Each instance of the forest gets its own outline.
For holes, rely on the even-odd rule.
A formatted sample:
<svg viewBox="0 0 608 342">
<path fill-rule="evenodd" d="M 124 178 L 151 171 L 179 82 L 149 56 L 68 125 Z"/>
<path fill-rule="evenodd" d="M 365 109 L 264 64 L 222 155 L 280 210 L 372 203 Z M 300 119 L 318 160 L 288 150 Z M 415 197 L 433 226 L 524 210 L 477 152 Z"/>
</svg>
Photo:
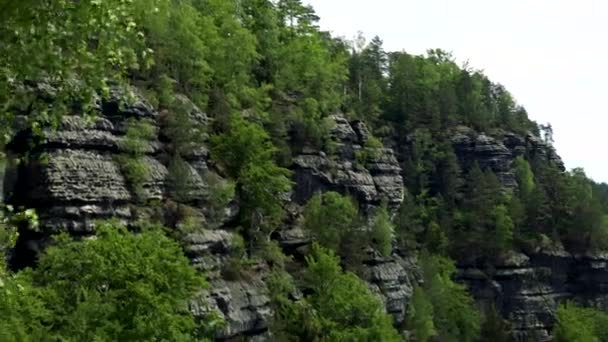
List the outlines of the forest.
<svg viewBox="0 0 608 342">
<path fill-rule="evenodd" d="M 167 186 L 176 207 L 170 219 L 125 222 L 112 219 L 97 222 L 94 236 L 78 236 L 65 231 L 47 231 L 36 211 L 5 198 L 0 203 L 0 341 L 217 341 L 216 332 L 227 326 L 222 317 L 212 312 L 194 316 L 189 301 L 210 285 L 205 273 L 194 269 L 179 238 L 203 224 L 189 210 L 187 157 L 205 144 L 215 168 L 228 181 L 212 188 L 210 211 L 220 212 L 236 196 L 240 209 L 230 226 L 238 237 L 221 272 L 224 279 L 240 279 L 262 266 L 272 309 L 268 330 L 272 341 L 513 341 L 511 322 L 496 308 L 479 307 L 465 285 L 456 280 L 460 264 L 490 267 L 511 251 L 557 250 L 578 254 L 608 251 L 608 185 L 593 182 L 582 169 L 565 170 L 560 161 L 546 156 L 554 152 L 552 126 L 535 122 L 506 89 L 470 65 L 459 65 L 448 51 L 432 49 L 422 56 L 384 50 L 381 37 L 345 39 L 320 30 L 314 9 L 296 0 L 0 0 L 0 164 L 8 162 L 9 155 L 18 149 L 22 166 L 45 157 L 35 153 L 50 131 L 57 130 L 68 113 L 95 122 L 100 100 L 111 96 L 116 89 L 137 89 L 160 113 L 163 159 L 169 171 Z M 295 184 L 292 160 L 306 150 L 337 151 L 331 135 L 335 113 L 368 126 L 370 136 L 355 158 L 363 164 L 382 146 L 408 146 L 400 161 L 404 186 L 400 208 L 391 208 L 384 200 L 371 212 L 346 192 L 331 191 L 315 194 L 293 215 L 287 202 Z M 384 258 L 408 254 L 419 260 L 419 278 L 407 303 L 405 320 L 398 324 L 362 276 L 363 255 L 369 248 Z M 547 146 L 547 154 L 523 152 L 512 164 L 515 183 L 508 187 L 492 169 L 476 162 L 462 163 L 451 138 L 463 128 L 501 138 L 511 134 L 533 138 Z M 115 159 L 134 196 L 134 207 L 152 207 L 143 194 L 151 174 L 145 142 L 158 134 L 147 119 L 128 119 L 122 154 Z M 608 314 L 583 302 L 564 301 L 555 308 L 554 341 L 608 341 L 605 330 Z M 309 241 L 301 258 L 277 243 L 276 232 L 293 223 L 305 232 Z M 20 262 L 15 250 L 21 238 L 35 233 L 53 239 L 33 262 Z M 191 118 L 192 105 L 202 110 L 210 119 L 204 127 Z M 31 136 L 24 144 L 23 131 Z"/>
</svg>

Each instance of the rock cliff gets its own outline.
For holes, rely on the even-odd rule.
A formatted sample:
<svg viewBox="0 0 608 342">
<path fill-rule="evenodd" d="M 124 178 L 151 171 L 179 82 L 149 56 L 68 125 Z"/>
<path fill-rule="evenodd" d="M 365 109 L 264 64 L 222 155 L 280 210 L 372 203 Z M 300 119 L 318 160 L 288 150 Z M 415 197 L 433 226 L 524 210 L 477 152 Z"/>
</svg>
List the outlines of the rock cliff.
<svg viewBox="0 0 608 342">
<path fill-rule="evenodd" d="M 172 205 L 174 197 L 167 189 L 168 167 L 166 142 L 161 131 L 161 115 L 140 94 L 127 104 L 115 92 L 113 97 L 99 103 L 97 119 L 88 120 L 80 116 L 65 116 L 57 130 L 47 130 L 45 140 L 37 143 L 26 162 L 17 163 L 15 158 L 24 156 L 21 147 L 30 144 L 31 137 L 24 131 L 11 146 L 9 164 L 0 166 L 2 198 L 11 204 L 36 209 L 40 218 L 40 231 L 25 231 L 20 237 L 13 260 L 17 267 L 31 263 L 52 234 L 63 230 L 78 237 L 93 234 L 96 220 L 114 218 L 128 223 L 155 215 Z M 556 303 L 565 298 L 572 298 L 608 307 L 608 256 L 574 256 L 561 251 L 538 251 L 528 255 L 514 253 L 503 261 L 486 269 L 463 265 L 457 278 L 466 283 L 482 305 L 493 303 L 510 319 L 520 340 L 527 341 L 534 335 L 546 340 L 553 323 Z M 350 122 L 342 115 L 334 115 L 331 150 L 306 148 L 293 159 L 294 189 L 288 207 L 292 208 L 291 219 L 282 230 L 273 235 L 287 251 L 292 251 L 309 243 L 307 235 L 294 223 L 303 206 L 316 192 L 333 191 L 351 195 L 357 199 L 364 214 L 370 214 L 384 202 L 394 215 L 404 198 L 403 170 L 400 162 L 408 152 L 407 143 L 390 148 L 369 145 L 370 134 L 363 122 Z M 192 175 L 186 203 L 202 220 L 200 226 L 181 237 L 185 252 L 196 267 L 208 275 L 212 287 L 192 302 L 191 309 L 200 317 L 213 309 L 226 319 L 227 327 L 216 336 L 218 340 L 248 339 L 253 340 L 270 340 L 268 325 L 272 314 L 262 267 L 248 280 L 226 280 L 220 271 L 226 262 L 236 234 L 229 224 L 238 212 L 238 199 L 218 212 L 210 213 L 210 179 L 224 181 L 209 161 L 209 153 L 203 145 L 186 156 L 185 160 Z M 510 133 L 487 135 L 465 127 L 457 127 L 449 134 L 463 171 L 475 162 L 494 171 L 505 187 L 516 187 L 513 163 L 518 155 L 535 155 L 547 161 L 562 163 L 554 150 L 533 135 L 521 136 Z M 419 278 L 415 259 L 397 249 L 391 258 L 383 258 L 371 249 L 364 259 L 361 275 L 381 297 L 398 325 L 404 321 L 408 301 Z M 150 171 L 150 177 L 145 183 L 143 204 L 137 200 L 116 158 L 123 152 L 128 118 L 145 119 L 152 123 L 157 134 L 146 143 L 144 160 Z M 203 126 L 208 124 L 207 116 L 193 105 L 189 115 Z"/>
<path fill-rule="evenodd" d="M 518 341 L 551 341 L 550 333 L 555 321 L 555 312 L 559 303 L 565 300 L 570 300 L 608 310 L 608 255 L 601 254 L 573 255 L 559 249 L 553 250 L 537 250 L 527 254 L 513 252 L 491 266 L 483 269 L 464 266 L 459 271 L 458 279 L 469 285 L 470 290 L 483 306 L 488 306 L 494 304 L 512 323 L 513 330 Z"/>
</svg>

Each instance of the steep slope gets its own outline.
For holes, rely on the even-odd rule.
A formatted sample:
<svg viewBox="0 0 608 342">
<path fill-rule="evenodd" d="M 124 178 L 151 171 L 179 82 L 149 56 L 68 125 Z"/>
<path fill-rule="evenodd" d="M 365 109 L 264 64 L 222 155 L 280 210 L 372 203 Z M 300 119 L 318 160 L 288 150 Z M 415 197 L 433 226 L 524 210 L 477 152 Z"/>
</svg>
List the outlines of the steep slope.
<svg viewBox="0 0 608 342">
<path fill-rule="evenodd" d="M 119 105 L 107 100 L 100 108 L 100 116 L 92 124 L 77 116 L 65 116 L 60 129 L 48 133 L 44 142 L 38 145 L 29 163 L 10 163 L 4 174 L 4 200 L 17 205 L 37 210 L 40 220 L 40 231 L 22 233 L 13 258 L 14 265 L 28 264 L 43 247 L 50 235 L 64 229 L 77 236 L 86 236 L 94 233 L 94 221 L 101 219 L 117 218 L 131 223 L 167 212 L 166 206 L 174 200 L 166 185 L 169 173 L 162 161 L 163 144 L 157 135 L 147 142 L 145 162 L 152 170 L 150 179 L 144 185 L 146 199 L 141 203 L 129 187 L 116 159 L 124 145 L 126 121 L 132 117 L 150 119 L 159 131 L 159 114 L 141 95 L 135 103 Z M 487 270 L 463 263 L 457 278 L 469 285 L 472 293 L 484 306 L 493 303 L 512 321 L 517 336 L 524 341 L 537 332 L 545 339 L 554 323 L 553 314 L 559 302 L 570 297 L 601 304 L 605 295 L 601 281 L 608 259 L 600 255 L 574 256 L 564 251 L 536 250 L 529 254 L 513 253 Z M 228 261 L 235 232 L 230 223 L 238 210 L 237 202 L 230 202 L 220 216 L 209 214 L 209 174 L 214 172 L 209 163 L 207 152 L 203 149 L 187 158 L 192 174 L 190 208 L 206 219 L 204 225 L 183 236 L 183 247 L 195 266 L 210 276 L 213 289 L 202 295 L 203 302 L 194 301 L 192 310 L 200 316 L 214 309 L 221 313 L 228 323 L 227 328 L 216 336 L 220 340 L 241 336 L 266 336 L 272 311 L 264 281 L 265 267 L 261 264 L 247 280 L 225 280 L 220 272 Z M 335 191 L 355 197 L 365 212 L 372 213 L 385 198 L 391 211 L 396 213 L 404 196 L 403 171 L 397 159 L 406 160 L 409 146 L 403 145 L 396 154 L 391 148 L 365 147 L 369 132 L 361 121 L 350 122 L 339 114 L 332 118 L 335 123 L 331 133 L 336 145 L 335 152 L 307 149 L 293 159 L 294 187 L 291 203 L 294 216 L 316 192 Z M 454 131 L 451 140 L 463 169 L 473 162 L 494 170 L 505 187 L 516 187 L 513 163 L 516 157 L 525 154 L 537 154 L 548 160 L 560 162 L 553 149 L 535 137 L 505 134 L 502 140 L 462 127 Z M 403 323 L 409 299 L 420 277 L 416 260 L 396 249 L 392 257 L 386 258 L 372 251 L 363 261 L 362 276 L 384 300 L 388 311 L 395 317 L 397 325 Z M 309 237 L 294 220 L 276 233 L 276 237 L 286 251 L 293 253 L 309 244 Z M 206 116 L 194 106 L 191 115 L 207 124 Z M 363 149 L 372 151 L 364 161 L 356 157 Z M 18 150 L 10 154 L 17 157 Z"/>
<path fill-rule="evenodd" d="M 481 71 L 458 65 L 450 53 L 431 49 L 423 56 L 384 51 L 380 38 L 350 42 L 319 30 L 314 10 L 297 0 L 111 0 L 54 2 L 10 1 L 0 14 L 0 130 L 0 251 L 10 263 L 10 271 L 0 262 L 0 291 L 5 279 L 22 281 L 57 238 L 96 241 L 98 220 L 120 220 L 136 237 L 150 223 L 164 226 L 162 233 L 177 241 L 194 268 L 207 275 L 210 285 L 190 301 L 190 311 L 202 322 L 214 311 L 226 324 L 212 333 L 216 340 L 271 340 L 294 331 L 294 340 L 350 339 L 378 334 L 392 340 L 401 335 L 414 340 L 440 339 L 473 342 L 482 339 L 550 340 L 556 320 L 556 307 L 567 299 L 604 309 L 606 257 L 600 252 L 608 249 L 608 192 L 578 169 L 567 171 L 552 145 L 552 126 L 536 124 L 503 86 L 489 80 Z M 13 308 L 0 303 L 0 324 L 13 320 Z M 467 285 L 481 310 L 476 309 L 468 293 L 453 278 Z M 95 295 L 104 295 L 105 282 L 90 291 Z M 22 320 L 53 330 L 25 314 Z M 38 291 L 48 290 L 44 281 L 30 285 Z"/>
</svg>

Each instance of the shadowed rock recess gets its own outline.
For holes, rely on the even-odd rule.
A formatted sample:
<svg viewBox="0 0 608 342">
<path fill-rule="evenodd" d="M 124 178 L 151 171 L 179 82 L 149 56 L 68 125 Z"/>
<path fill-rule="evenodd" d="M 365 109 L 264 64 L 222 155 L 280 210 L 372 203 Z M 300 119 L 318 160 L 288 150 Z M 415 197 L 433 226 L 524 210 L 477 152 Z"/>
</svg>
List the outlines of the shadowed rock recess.
<svg viewBox="0 0 608 342">
<path fill-rule="evenodd" d="M 175 200 L 167 189 L 168 167 L 167 149 L 160 133 L 160 114 L 140 95 L 130 103 L 121 103 L 118 95 L 100 104 L 97 119 L 89 120 L 79 116 L 65 116 L 58 129 L 46 132 L 46 139 L 34 149 L 27 163 L 16 163 L 19 150 L 10 151 L 8 164 L 0 166 L 1 188 L 6 202 L 36 210 L 40 218 L 40 231 L 22 233 L 13 257 L 17 267 L 31 263 L 52 234 L 63 230 L 78 237 L 94 234 L 96 220 L 113 218 L 128 223 L 158 215 L 160 207 Z M 511 321 L 519 339 L 526 340 L 535 336 L 545 341 L 555 321 L 554 313 L 558 302 L 569 297 L 608 308 L 608 255 L 572 255 L 560 250 L 536 250 L 528 254 L 512 253 L 487 270 L 465 265 L 459 267 L 458 280 L 467 284 L 480 305 L 494 303 Z M 238 212 L 238 200 L 232 200 L 228 206 L 212 213 L 210 209 L 209 179 L 224 181 L 210 161 L 207 149 L 202 147 L 184 157 L 192 179 L 188 184 L 188 204 L 202 219 L 201 226 L 191 230 L 182 239 L 185 252 L 196 267 L 208 276 L 212 287 L 192 301 L 191 308 L 199 317 L 214 309 L 228 322 L 225 329 L 217 334 L 217 340 L 245 339 L 259 341 L 272 340 L 268 329 L 272 315 L 268 291 L 264 282 L 264 267 L 257 269 L 245 280 L 232 281 L 221 276 L 222 265 L 227 262 L 236 232 L 230 224 Z M 401 161 L 407 159 L 408 143 L 392 144 L 393 148 L 366 146 L 370 135 L 362 121 L 349 122 L 343 115 L 333 115 L 333 152 L 306 148 L 292 162 L 294 189 L 289 204 L 296 214 L 315 193 L 333 191 L 351 195 L 357 199 L 363 212 L 368 215 L 385 202 L 390 212 L 394 215 L 403 201 L 405 190 Z M 457 127 L 451 134 L 451 141 L 461 166 L 465 168 L 474 163 L 494 171 L 505 187 L 517 187 L 513 166 L 516 156 L 534 154 L 561 164 L 554 150 L 537 137 L 507 133 L 491 136 L 466 127 Z M 405 251 L 395 250 L 391 258 L 382 257 L 370 249 L 363 261 L 361 275 L 382 298 L 398 325 L 405 321 L 407 304 L 420 277 L 416 260 Z M 143 185 L 143 199 L 137 199 L 116 159 L 124 152 L 127 122 L 129 118 L 146 119 L 153 125 L 156 135 L 146 142 L 142 159 L 149 169 L 149 177 Z M 309 243 L 307 237 L 295 223 L 288 224 L 274 236 L 286 250 L 294 250 Z M 203 126 L 209 121 L 204 113 L 193 106 L 190 116 Z M 17 139 L 29 139 L 25 131 Z M 22 142 L 17 141 L 11 146 L 19 146 Z M 366 150 L 365 158 L 358 157 Z"/>
</svg>

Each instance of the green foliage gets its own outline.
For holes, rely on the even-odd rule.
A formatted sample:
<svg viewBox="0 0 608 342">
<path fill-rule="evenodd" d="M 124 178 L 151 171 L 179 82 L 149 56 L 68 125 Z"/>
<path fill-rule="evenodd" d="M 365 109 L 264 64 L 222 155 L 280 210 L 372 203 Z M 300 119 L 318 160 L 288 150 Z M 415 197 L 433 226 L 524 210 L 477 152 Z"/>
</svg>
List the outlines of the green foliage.
<svg viewBox="0 0 608 342">
<path fill-rule="evenodd" d="M 495 224 L 495 244 L 499 251 L 502 252 L 509 250 L 512 246 L 513 241 L 513 237 L 514 225 L 510 217 L 508 208 L 504 205 L 499 205 L 494 208 Z"/>
<path fill-rule="evenodd" d="M 161 133 L 170 140 L 170 152 L 175 157 L 184 157 L 190 155 L 200 149 L 203 145 L 204 139 L 206 135 L 206 126 L 194 116 L 200 115 L 192 102 L 183 95 L 174 95 L 172 86 L 161 92 L 162 105 L 167 108 L 163 113 L 161 120 Z"/>
<path fill-rule="evenodd" d="M 216 174 L 209 171 L 206 176 L 206 182 L 209 187 L 208 209 L 211 210 L 206 214 L 213 218 L 218 218 L 222 216 L 222 211 L 235 199 L 236 191 L 236 185 L 232 180 L 223 179 Z"/>
<path fill-rule="evenodd" d="M 388 84 L 384 75 L 387 71 L 388 55 L 383 49 L 380 37 L 374 37 L 367 45 L 364 38 L 360 36 L 353 47 L 348 63 L 349 71 L 349 80 L 348 84 L 351 95 L 351 105 L 360 118 L 368 120 L 376 120 L 380 117 L 385 94 Z"/>
<path fill-rule="evenodd" d="M 486 311 L 484 316 L 483 323 L 481 327 L 481 341 L 505 342 L 509 342 L 513 341 L 513 337 L 511 333 L 511 328 L 509 323 L 501 317 L 496 308 L 492 305 L 490 309 Z"/>
<path fill-rule="evenodd" d="M 305 281 L 312 294 L 299 301 L 282 307 L 278 314 L 281 319 L 279 336 L 286 335 L 286 340 L 329 341 L 401 341 L 400 337 L 392 326 L 391 318 L 384 312 L 384 308 L 379 298 L 373 294 L 366 284 L 353 273 L 343 273 L 339 265 L 339 259 L 332 252 L 318 246 L 313 246 L 313 252 L 307 259 L 308 266 L 304 275 Z"/>
<path fill-rule="evenodd" d="M 391 256 L 392 251 L 392 247 L 393 235 L 394 228 L 391 222 L 389 214 L 385 206 L 383 206 L 376 214 L 372 225 L 371 238 L 374 245 L 379 252 L 383 255 L 387 257 Z"/>
<path fill-rule="evenodd" d="M 309 200 L 304 211 L 303 227 L 323 246 L 329 248 L 336 252 L 343 257 L 347 256 L 345 252 L 351 246 L 347 246 L 350 237 L 356 234 L 359 228 L 357 224 L 358 210 L 356 205 L 352 199 L 341 195 L 335 192 L 328 192 L 314 196 Z"/>
<path fill-rule="evenodd" d="M 415 197 L 407 191 L 396 219 L 396 231 L 398 239 L 401 245 L 407 248 L 417 247 L 418 245 L 429 252 L 441 254 L 445 253 L 449 245 L 449 240 L 445 229 L 439 225 L 444 205 L 440 198 L 435 197 L 431 197 L 427 191 L 424 191 Z"/>
<path fill-rule="evenodd" d="M 211 138 L 213 157 L 223 165 L 228 173 L 234 178 L 238 178 L 242 171 L 251 164 L 271 160 L 276 150 L 273 146 L 270 138 L 264 128 L 256 123 L 249 122 L 241 116 L 233 115 L 231 118 L 229 128 L 225 133 L 216 135 Z"/>
<path fill-rule="evenodd" d="M 52 334 L 83 340 L 148 340 L 152 339 L 183 340 L 194 336 L 197 326 L 187 307 L 187 302 L 204 286 L 204 281 L 190 265 L 177 244 L 165 237 L 160 229 L 151 227 L 140 234 L 128 233 L 125 228 L 113 223 L 106 223 L 99 226 L 97 238 L 81 242 L 72 241 L 64 237 L 59 240 L 57 245 L 49 248 L 41 259 L 38 268 L 30 272 L 35 286 L 44 286 L 44 300 L 47 308 L 53 312 Z"/>
<path fill-rule="evenodd" d="M 283 252 L 280 245 L 275 241 L 266 241 L 261 248 L 261 253 L 260 257 L 273 268 L 284 269 L 286 262 L 290 260 L 290 257 L 286 256 Z"/>
<path fill-rule="evenodd" d="M 453 222 L 451 242 L 453 240 L 452 251 L 455 255 L 475 258 L 480 257 L 495 257 L 499 253 L 510 248 L 513 241 L 515 228 L 509 207 L 509 196 L 502 192 L 502 186 L 494 173 L 490 170 L 483 171 L 476 163 L 469 171 L 466 184 L 465 198 L 462 204 L 462 217 Z M 477 254 L 472 254 L 470 250 L 475 250 Z"/>
<path fill-rule="evenodd" d="M 121 143 L 120 147 L 124 153 L 116 157 L 117 164 L 118 163 L 125 178 L 137 200 L 141 201 L 145 200 L 145 195 L 143 185 L 149 180 L 150 176 L 149 166 L 144 157 L 149 148 L 149 141 L 156 136 L 156 131 L 153 125 L 149 121 L 141 120 L 129 119 L 126 124 L 126 133 Z"/>
<path fill-rule="evenodd" d="M 167 184 L 167 188 L 173 199 L 174 199 L 180 202 L 187 202 L 190 198 L 190 193 L 193 189 L 192 184 L 193 170 L 188 163 L 183 160 L 179 155 L 175 155 L 171 161 L 168 168 Z"/>
<path fill-rule="evenodd" d="M 15 342 L 44 341 L 48 339 L 48 329 L 46 324 L 51 318 L 51 313 L 47 308 L 44 303 L 41 289 L 32 286 L 31 278 L 25 274 L 14 275 L 8 272 L 0 264 L 0 324 L 3 328 L 0 331 L 0 340 L 10 342 Z"/>
<path fill-rule="evenodd" d="M 0 43 L 6 51 L 0 55 L 0 114 L 3 138 L 10 138 L 14 114 L 20 109 L 29 109 L 28 122 L 36 133 L 41 133 L 41 128 L 48 125 L 55 125 L 73 102 L 81 102 L 87 111 L 93 104 L 93 96 L 96 91 L 107 93 L 109 80 L 124 80 L 127 71 L 144 67 L 148 64 L 151 51 L 145 46 L 146 40 L 144 29 L 138 19 L 142 17 L 155 18 L 160 14 L 153 9 L 170 2 L 166 0 L 141 0 L 137 2 L 144 6 L 135 6 L 133 2 L 120 0 L 100 1 L 19 1 L 7 0 L 0 3 Z M 44 82 L 32 87 L 30 82 Z M 44 95 L 41 99 L 37 94 L 40 89 Z"/>
<path fill-rule="evenodd" d="M 254 239 L 260 238 L 267 239 L 267 235 L 276 228 L 283 218 L 284 213 L 282 199 L 291 188 L 290 171 L 284 168 L 277 166 L 273 159 L 276 150 L 272 144 L 268 135 L 262 127 L 255 123 L 248 122 L 239 116 L 234 115 L 230 122 L 229 130 L 223 134 L 212 137 L 212 151 L 214 158 L 222 163 L 228 173 L 237 179 L 237 189 L 242 201 L 241 210 L 241 219 L 243 224 L 248 230 L 248 234 Z"/>
<path fill-rule="evenodd" d="M 527 160 L 520 156 L 515 159 L 515 168 L 516 176 L 519 187 L 520 197 L 526 200 L 531 195 L 535 187 L 534 175 L 530 165 Z"/>
<path fill-rule="evenodd" d="M 421 261 L 423 270 L 424 282 L 423 287 L 427 297 L 431 303 L 433 308 L 433 321 L 437 331 L 438 339 L 442 341 L 467 342 L 472 342 L 477 340 L 480 334 L 481 316 L 474 306 L 473 300 L 467 292 L 465 287 L 452 281 L 451 278 L 455 272 L 455 267 L 452 261 L 443 257 L 428 255 L 424 255 Z"/>
<path fill-rule="evenodd" d="M 133 156 L 137 156 L 138 157 L 143 155 L 149 150 L 149 141 L 156 137 L 156 131 L 151 122 L 144 120 L 129 119 L 126 124 L 126 134 L 124 139 L 121 144 L 121 148 L 127 153 Z"/>
<path fill-rule="evenodd" d="M 557 313 L 557 324 L 554 331 L 555 342 L 593 342 L 608 341 L 608 333 L 606 333 L 605 326 L 608 322 L 608 315 L 602 311 L 591 308 L 587 308 L 578 306 L 573 303 L 565 303 L 558 308 Z"/>
<path fill-rule="evenodd" d="M 428 298 L 423 288 L 417 286 L 414 290 L 408 310 L 408 317 L 407 322 L 408 326 L 412 331 L 416 342 L 426 342 L 437 335 L 437 329 L 433 321 L 434 317 L 433 309 L 433 305 Z"/>
<path fill-rule="evenodd" d="M 91 340 L 98 341 L 123 340 L 139 341 L 159 339 L 173 341 L 193 341 L 203 337 L 198 334 L 204 327 L 195 321 L 188 309 L 188 303 L 205 285 L 203 278 L 193 269 L 177 244 L 165 236 L 159 227 L 145 227 L 141 234 L 130 233 L 120 224 L 110 222 L 100 224 L 97 237 L 81 241 L 74 241 L 64 235 L 58 237 L 56 244 L 45 251 L 36 269 L 22 271 L 17 274 L 0 272 L 0 323 L 4 327 L 0 333 L 3 341 Z M 203 323 L 216 324 L 211 321 Z"/>
<path fill-rule="evenodd" d="M 10 205 L 2 205 L 0 202 L 0 273 L 4 271 L 7 254 L 15 245 L 19 236 L 19 229 L 27 229 L 31 231 L 39 231 L 39 219 L 35 209 L 25 209 L 17 211 Z"/>
</svg>

